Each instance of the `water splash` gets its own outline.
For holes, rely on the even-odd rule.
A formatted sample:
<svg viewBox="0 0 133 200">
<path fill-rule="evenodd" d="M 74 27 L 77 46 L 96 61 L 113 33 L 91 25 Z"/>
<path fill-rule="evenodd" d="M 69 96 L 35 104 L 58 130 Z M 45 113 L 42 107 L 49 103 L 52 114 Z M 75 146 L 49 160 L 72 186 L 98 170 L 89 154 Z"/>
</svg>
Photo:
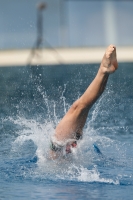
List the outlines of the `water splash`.
<svg viewBox="0 0 133 200">
<path fill-rule="evenodd" d="M 38 91 L 42 97 L 44 101 L 46 107 L 47 112 L 44 119 L 39 121 L 39 119 L 27 119 L 23 116 L 19 114 L 17 118 L 10 117 L 6 120 L 18 128 L 14 130 L 16 136 L 13 142 L 12 141 L 11 157 L 15 158 L 16 154 L 18 158 L 25 158 L 25 164 L 23 161 L 22 168 L 24 170 L 18 170 L 18 173 L 25 178 L 40 179 L 62 180 L 66 180 L 88 182 L 96 182 L 114 184 L 119 184 L 119 180 L 117 174 L 113 174 L 108 177 L 106 173 L 104 174 L 101 173 L 99 167 L 103 166 L 107 166 L 109 168 L 117 167 L 121 164 L 123 167 L 123 159 L 126 158 L 124 150 L 120 152 L 120 148 L 121 143 L 116 142 L 110 138 L 102 134 L 104 126 L 94 129 L 94 124 L 96 123 L 101 107 L 101 101 L 104 99 L 101 99 L 98 103 L 94 108 L 91 119 L 87 124 L 84 130 L 84 135 L 83 140 L 79 143 L 77 148 L 73 150 L 73 154 L 67 156 L 65 159 L 51 160 L 48 159 L 49 151 L 50 138 L 54 133 L 55 124 L 58 124 L 59 119 L 56 108 L 57 102 L 53 101 L 49 101 L 47 94 L 41 87 L 38 87 Z M 66 89 L 66 84 L 65 86 L 60 99 L 62 102 L 63 107 L 63 111 L 66 112 L 68 105 L 64 96 L 64 93 Z M 94 150 L 93 144 L 97 144 L 100 149 L 102 156 Z M 30 168 L 30 163 L 34 163 L 34 167 Z M 114 127 L 111 127 L 112 133 Z M 121 155 L 123 155 L 121 163 Z M 113 153 L 113 159 L 110 159 L 112 156 Z M 102 98 L 105 98 L 104 95 Z"/>
<path fill-rule="evenodd" d="M 96 152 L 94 151 L 93 144 L 100 140 L 101 141 L 101 145 L 105 143 L 109 145 L 111 141 L 109 138 L 104 137 L 100 138 L 99 136 L 93 136 L 86 133 L 85 136 L 78 146 L 71 155 L 68 155 L 65 159 L 51 160 L 48 159 L 49 147 L 50 136 L 54 133 L 54 129 L 53 124 L 48 121 L 44 123 L 37 122 L 36 120 L 30 120 L 23 118 L 19 117 L 16 119 L 10 118 L 10 122 L 14 123 L 19 129 L 17 132 L 17 136 L 12 145 L 12 149 L 11 153 L 14 158 L 17 154 L 19 158 L 25 158 L 25 162 L 30 164 L 32 161 L 36 166 L 30 170 L 28 165 L 25 166 L 21 172 L 21 175 L 26 178 L 39 179 L 57 180 L 61 179 L 62 180 L 66 180 L 86 182 L 99 182 L 113 184 L 119 184 L 119 181 L 113 178 L 108 178 L 101 175 L 98 169 L 98 162 L 102 163 L 103 161 Z M 33 143 L 34 148 L 29 148 L 31 140 Z M 27 157 L 27 152 L 31 151 L 30 152 L 31 158 Z M 23 166 L 25 165 L 23 162 Z M 86 132 L 87 128 L 85 131 Z M 19 172 L 20 173 L 20 169 Z"/>
</svg>

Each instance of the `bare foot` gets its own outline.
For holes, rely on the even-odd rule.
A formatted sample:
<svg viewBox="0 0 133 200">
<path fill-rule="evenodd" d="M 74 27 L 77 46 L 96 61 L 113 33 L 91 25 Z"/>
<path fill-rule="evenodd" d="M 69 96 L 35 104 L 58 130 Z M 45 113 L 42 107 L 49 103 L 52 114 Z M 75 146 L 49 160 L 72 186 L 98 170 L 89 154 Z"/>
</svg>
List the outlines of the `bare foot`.
<svg viewBox="0 0 133 200">
<path fill-rule="evenodd" d="M 113 45 L 109 45 L 111 46 L 107 46 L 109 47 L 107 48 L 102 60 L 101 67 L 103 72 L 109 74 L 113 73 L 118 67 L 118 65 L 116 55 L 116 47 Z"/>
</svg>

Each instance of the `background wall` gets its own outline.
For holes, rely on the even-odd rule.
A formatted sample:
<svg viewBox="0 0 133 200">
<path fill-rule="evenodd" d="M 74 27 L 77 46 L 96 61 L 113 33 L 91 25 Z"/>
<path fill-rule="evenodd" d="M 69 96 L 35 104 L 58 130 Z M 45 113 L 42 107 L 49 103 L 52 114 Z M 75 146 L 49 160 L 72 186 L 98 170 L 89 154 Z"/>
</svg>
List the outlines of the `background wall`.
<svg viewBox="0 0 133 200">
<path fill-rule="evenodd" d="M 121 0 L 117 1 L 111 0 L 101 0 L 97 1 L 93 0 L 45 0 L 47 6 L 43 13 L 43 40 L 44 38 L 43 46 L 48 48 L 50 44 L 53 47 L 79 47 L 102 46 L 106 46 L 111 43 L 114 43 L 118 46 L 133 46 L 133 1 L 128 0 L 128 1 Z M 37 10 L 36 6 L 41 0 L 0 0 L 0 49 L 31 48 L 35 43 L 37 36 L 37 29 L 36 25 L 37 19 Z"/>
</svg>

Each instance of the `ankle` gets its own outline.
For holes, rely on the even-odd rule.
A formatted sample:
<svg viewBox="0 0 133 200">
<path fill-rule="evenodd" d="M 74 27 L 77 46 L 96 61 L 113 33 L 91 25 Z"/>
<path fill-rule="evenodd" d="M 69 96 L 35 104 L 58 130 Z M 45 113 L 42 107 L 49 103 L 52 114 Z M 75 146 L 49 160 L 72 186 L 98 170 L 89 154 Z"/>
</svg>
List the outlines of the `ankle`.
<svg viewBox="0 0 133 200">
<path fill-rule="evenodd" d="M 102 63 L 98 71 L 99 74 L 104 76 L 108 76 L 110 73 L 107 68 L 102 66 Z"/>
</svg>

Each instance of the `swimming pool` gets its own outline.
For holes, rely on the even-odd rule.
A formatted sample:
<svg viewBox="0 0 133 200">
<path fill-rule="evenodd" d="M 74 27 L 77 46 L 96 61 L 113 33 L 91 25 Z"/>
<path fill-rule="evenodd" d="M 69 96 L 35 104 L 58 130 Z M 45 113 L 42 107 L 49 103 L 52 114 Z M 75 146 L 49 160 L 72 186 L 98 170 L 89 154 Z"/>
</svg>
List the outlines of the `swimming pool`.
<svg viewBox="0 0 133 200">
<path fill-rule="evenodd" d="M 84 131 L 84 136 L 77 149 L 65 159 L 51 161 L 47 159 L 49 144 L 49 140 L 54 131 L 55 126 L 62 117 L 74 100 L 80 96 L 94 77 L 98 68 L 98 64 L 86 65 L 67 65 L 45 66 L 19 67 L 12 67 L 0 68 L 0 163 L 0 199 L 77 199 L 124 199 L 132 199 L 133 191 L 133 102 L 133 95 L 132 90 L 133 80 L 132 76 L 133 72 L 133 63 L 120 63 L 119 68 L 115 74 L 111 75 L 105 91 L 101 98 L 94 106 L 90 112 Z M 94 147 L 94 143 L 103 153 L 99 154 Z"/>
</svg>

